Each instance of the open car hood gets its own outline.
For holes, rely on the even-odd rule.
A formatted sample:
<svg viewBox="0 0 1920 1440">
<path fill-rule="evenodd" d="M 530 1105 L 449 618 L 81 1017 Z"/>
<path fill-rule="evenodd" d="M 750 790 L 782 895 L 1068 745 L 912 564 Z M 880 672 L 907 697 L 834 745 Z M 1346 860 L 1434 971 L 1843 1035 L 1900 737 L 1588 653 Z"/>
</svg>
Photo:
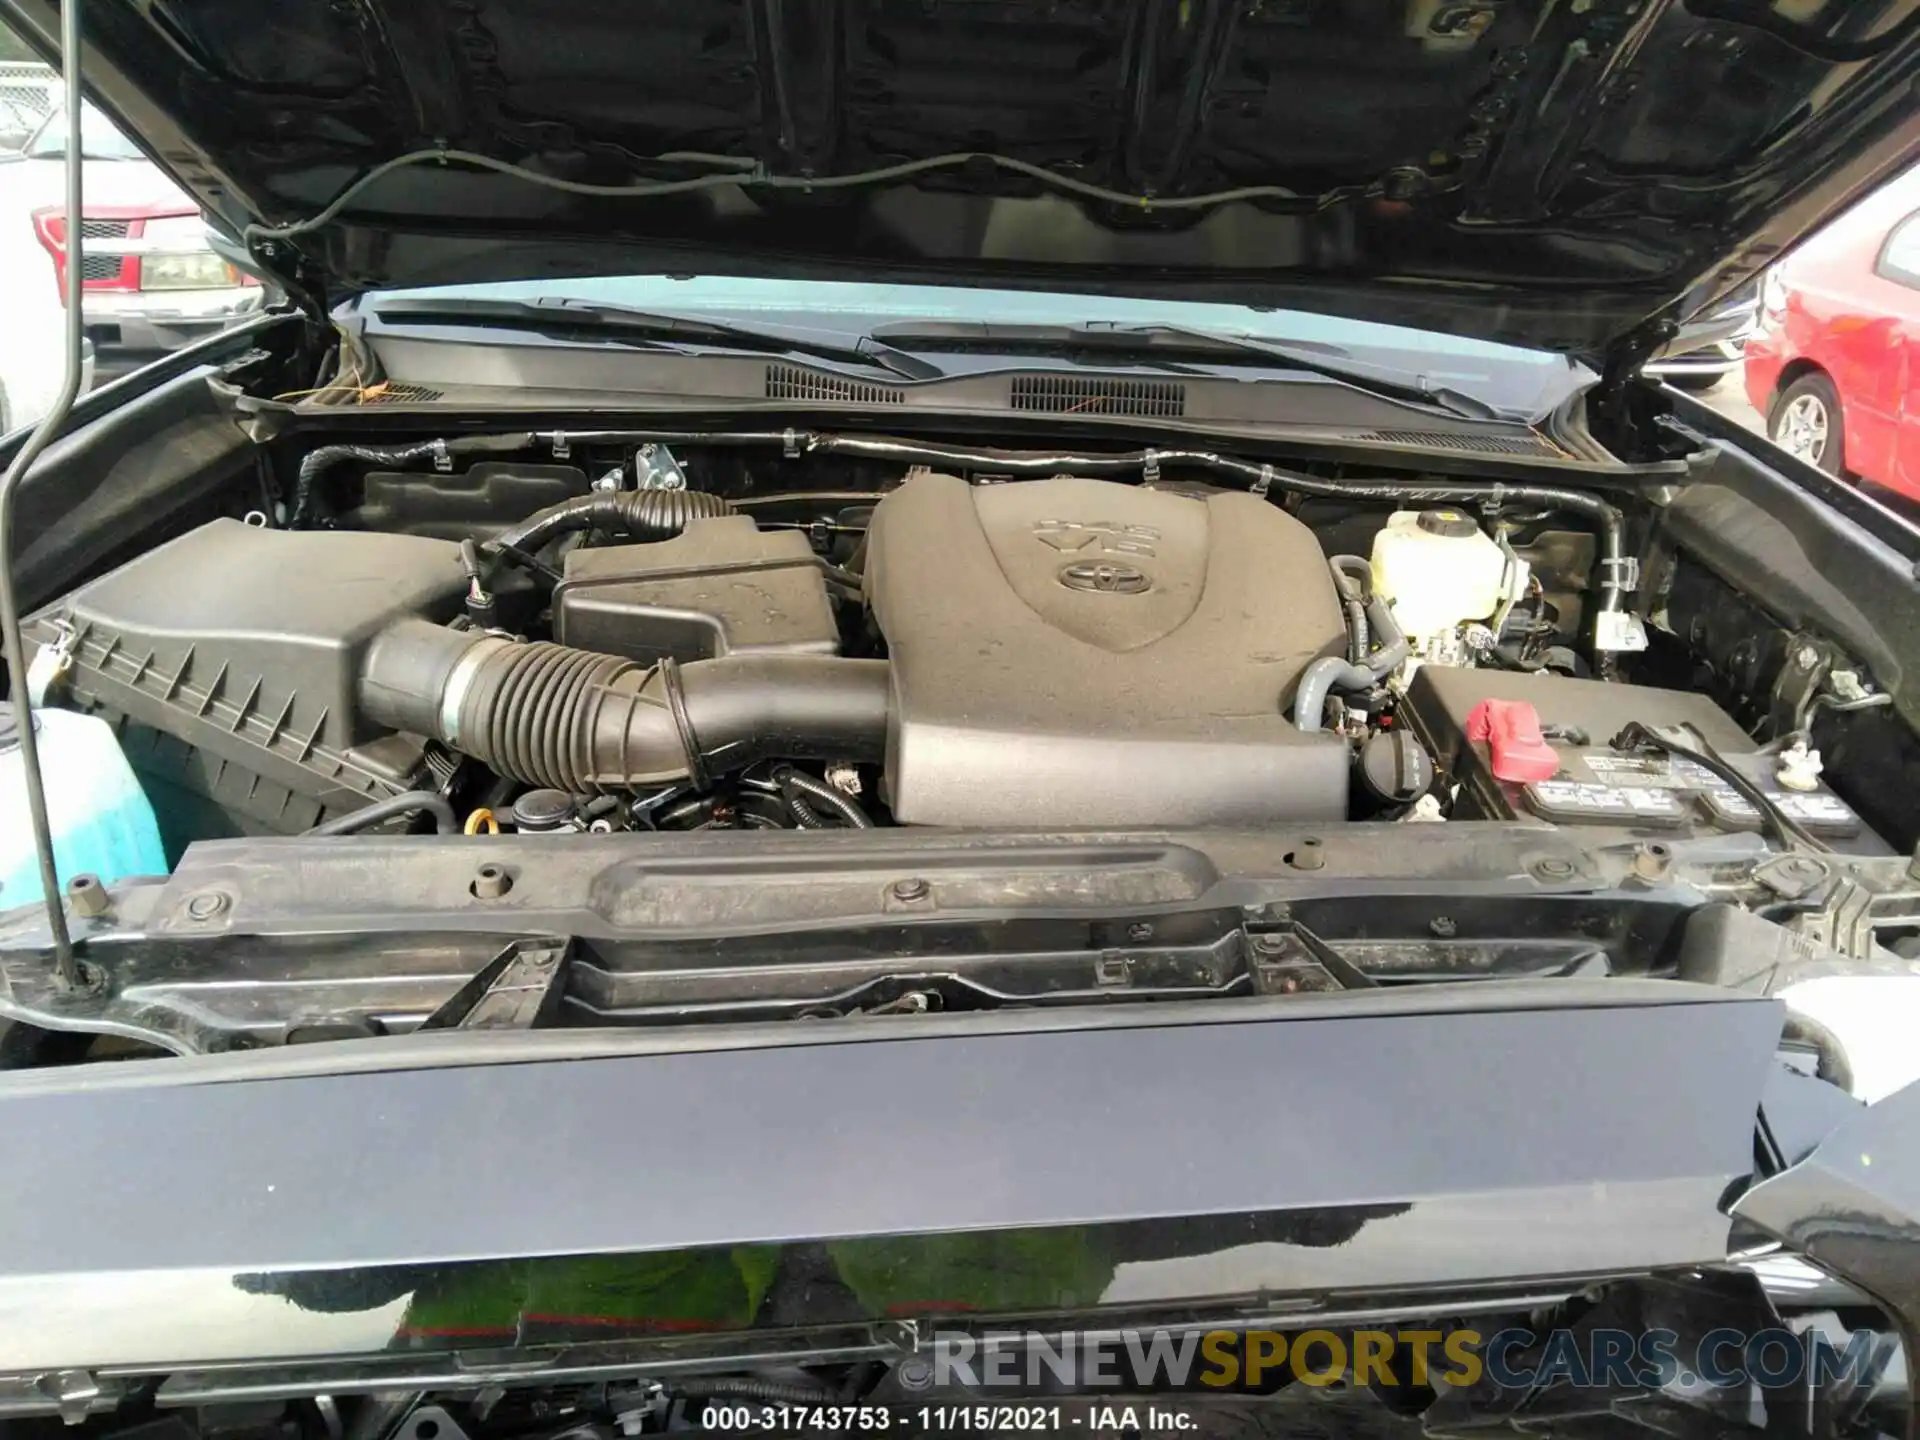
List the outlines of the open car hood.
<svg viewBox="0 0 1920 1440">
<path fill-rule="evenodd" d="M 1920 149 L 1920 12 L 1907 0 L 1815 0 L 1771 10 L 1765 0 L 993 0 L 633 0 L 463 0 L 453 3 L 197 0 L 90 0 L 88 69 L 102 102 L 232 230 L 309 221 L 373 166 L 445 146 L 592 188 L 697 181 L 677 194 L 615 195 L 555 189 L 462 163 L 404 165 L 357 190 L 331 221 L 294 236 L 251 238 L 264 267 L 327 302 L 364 288 L 568 274 L 654 272 L 857 278 L 1149 294 L 1315 309 L 1599 356 L 1631 335 L 1637 345 L 1740 282 Z M 20 29 L 43 40 L 55 32 L 55 0 L 0 0 Z"/>
</svg>

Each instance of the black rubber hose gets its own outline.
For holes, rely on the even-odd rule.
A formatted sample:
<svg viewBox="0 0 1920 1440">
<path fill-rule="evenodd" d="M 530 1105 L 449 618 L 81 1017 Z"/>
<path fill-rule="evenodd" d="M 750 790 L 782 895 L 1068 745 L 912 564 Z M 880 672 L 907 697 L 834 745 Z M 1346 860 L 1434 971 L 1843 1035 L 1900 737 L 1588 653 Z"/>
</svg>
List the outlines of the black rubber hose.
<svg viewBox="0 0 1920 1440">
<path fill-rule="evenodd" d="M 1526 673 L 1534 673 L 1546 668 L 1546 660 L 1542 658 L 1528 658 L 1524 652 L 1524 641 L 1504 641 L 1495 645 L 1492 652 L 1497 662 L 1505 669 Z"/>
<path fill-rule="evenodd" d="M 1854 1078 L 1849 1059 L 1837 1035 L 1826 1025 L 1799 1011 L 1788 1010 L 1783 1024 L 1782 1041 L 1804 1046 L 1816 1052 L 1816 1076 L 1851 1094 L 1853 1089 Z"/>
<path fill-rule="evenodd" d="M 781 766 L 773 772 L 773 778 L 787 794 L 790 808 L 797 809 L 810 807 L 793 807 L 793 794 L 826 807 L 841 818 L 849 828 L 872 829 L 872 821 L 852 799 L 836 789 L 788 766 Z M 800 820 L 804 828 L 807 822 Z"/>
<path fill-rule="evenodd" d="M 1364 661 L 1369 650 L 1370 636 L 1364 603 L 1355 598 L 1348 597 L 1344 600 L 1349 634 L 1349 663 L 1357 665 Z"/>
<path fill-rule="evenodd" d="M 646 490 L 619 492 L 598 492 L 556 503 L 499 533 L 491 543 L 503 553 L 517 551 L 533 555 L 559 535 L 571 532 L 597 530 L 623 534 L 642 540 L 668 539 L 681 533 L 692 520 L 735 513 L 732 503 L 721 496 L 699 491 Z"/>
<path fill-rule="evenodd" d="M 408 620 L 391 627 L 370 646 L 359 686 L 362 709 L 375 722 L 439 740 L 522 783 L 587 795 L 688 781 L 703 787 L 712 777 L 770 759 L 879 760 L 884 750 L 888 711 L 888 667 L 884 661 L 805 655 L 744 655 L 648 668 L 625 659 L 543 642 L 523 643 Z"/>
<path fill-rule="evenodd" d="M 1370 597 L 1366 605 L 1366 614 L 1375 639 L 1381 648 L 1372 651 L 1362 662 L 1378 677 L 1383 677 L 1399 666 L 1410 654 L 1410 643 L 1400 628 L 1389 604 L 1376 594 Z"/>
<path fill-rule="evenodd" d="M 297 529 L 308 521 L 316 488 L 321 477 L 336 465 L 350 460 L 370 464 L 408 465 L 432 458 L 489 453 L 512 453 L 532 447 L 535 437 L 529 432 L 500 435 L 463 436 L 395 446 L 372 446 L 345 444 L 319 447 L 308 452 L 300 462 L 288 525 Z"/>
<path fill-rule="evenodd" d="M 1349 664 L 1366 667 L 1377 678 L 1386 676 L 1407 658 L 1411 648 L 1387 601 L 1371 589 L 1371 566 L 1358 556 L 1341 555 L 1330 558 L 1329 564 L 1336 587 L 1349 611 L 1350 652 Z M 1351 617 L 1355 606 L 1361 611 L 1358 620 Z M 1379 642 L 1379 650 L 1369 648 L 1375 639 Z"/>
<path fill-rule="evenodd" d="M 1326 656 L 1311 662 L 1303 671 L 1296 689 L 1294 701 L 1295 728 L 1303 732 L 1317 732 L 1323 728 L 1327 698 L 1331 690 L 1363 691 L 1371 689 L 1377 681 L 1373 672 L 1364 665 L 1352 664 L 1334 656 Z"/>
<path fill-rule="evenodd" d="M 1327 696 L 1334 689 L 1351 691 L 1368 690 L 1399 666 L 1410 654 L 1410 644 L 1384 598 L 1371 591 L 1371 569 L 1359 556 L 1332 556 L 1328 565 L 1349 616 L 1349 657 L 1344 661 L 1336 657 L 1323 657 L 1308 664 L 1296 689 L 1294 704 L 1295 726 L 1305 733 L 1323 728 Z M 1381 642 L 1378 651 L 1368 648 L 1375 637 Z"/>
<path fill-rule="evenodd" d="M 404 814 L 426 812 L 432 816 L 438 834 L 458 833 L 459 822 L 449 802 L 441 796 L 428 791 L 411 791 L 401 793 L 315 826 L 304 833 L 316 836 L 349 835 Z"/>
<path fill-rule="evenodd" d="M 1208 451 L 1152 449 L 1101 454 L 974 449 L 886 437 L 872 437 L 790 429 L 781 431 L 723 432 L 620 431 L 569 433 L 571 442 L 674 443 L 737 446 L 776 446 L 789 456 L 824 453 L 916 464 L 943 465 L 1004 475 L 1046 478 L 1061 474 L 1139 476 L 1152 468 L 1185 465 L 1229 476 L 1261 492 L 1273 489 L 1337 500 L 1381 500 L 1412 508 L 1427 504 L 1526 505 L 1583 513 L 1600 527 L 1600 611 L 1622 609 L 1621 577 L 1625 567 L 1624 524 L 1620 511 L 1593 493 L 1562 487 L 1487 481 L 1422 480 L 1411 483 L 1328 480 Z"/>
<path fill-rule="evenodd" d="M 1352 582 L 1357 597 L 1364 601 L 1372 597 L 1373 573 L 1370 561 L 1358 555 L 1343 554 L 1330 557 L 1329 564 L 1332 569 Z"/>
<path fill-rule="evenodd" d="M 996 474 L 1045 478 L 1060 474 L 1137 476 L 1170 464 L 1190 466 L 1229 476 L 1262 493 L 1272 489 L 1337 500 L 1381 500 L 1408 507 L 1432 503 L 1472 504 L 1496 508 L 1512 503 L 1579 512 L 1595 520 L 1600 528 L 1600 611 L 1613 612 L 1624 608 L 1621 582 L 1626 565 L 1624 523 L 1620 511 L 1595 494 L 1565 487 L 1485 481 L 1453 481 L 1428 478 L 1412 483 L 1328 480 L 1209 451 L 1150 449 L 1100 454 L 976 449 L 892 438 L 787 429 L 751 432 L 598 431 L 564 433 L 568 443 L 657 443 L 780 448 L 790 458 L 819 453 L 990 471 Z M 561 439 L 560 431 L 505 437 L 464 437 L 464 443 L 514 442 L 520 448 Z M 643 495 L 698 492 L 629 492 Z M 463 441 L 447 441 L 450 450 Z"/>
<path fill-rule="evenodd" d="M 1329 563 L 1346 611 L 1349 635 L 1348 663 L 1357 665 L 1366 662 L 1371 642 L 1365 604 L 1371 589 L 1371 566 L 1359 556 L 1338 555 L 1331 558 Z"/>
<path fill-rule="evenodd" d="M 786 812 L 800 830 L 821 830 L 827 828 L 826 823 L 797 790 L 791 787 L 782 787 L 780 793 Z"/>
<path fill-rule="evenodd" d="M 1601 521 L 1603 562 L 1625 555 L 1621 513 L 1595 494 L 1566 488 L 1501 482 L 1424 479 L 1411 483 L 1324 479 L 1208 451 L 1155 449 L 1098 455 L 978 450 L 874 437 L 794 432 L 778 438 L 802 453 L 825 453 L 958 466 L 1007 474 L 1047 477 L 1061 473 L 1137 475 L 1149 467 L 1188 465 L 1237 478 L 1252 486 L 1332 499 L 1388 500 L 1410 508 L 1429 503 L 1522 504 L 1577 511 Z M 1616 608 L 1605 599 L 1608 587 L 1603 587 L 1602 608 Z"/>
</svg>

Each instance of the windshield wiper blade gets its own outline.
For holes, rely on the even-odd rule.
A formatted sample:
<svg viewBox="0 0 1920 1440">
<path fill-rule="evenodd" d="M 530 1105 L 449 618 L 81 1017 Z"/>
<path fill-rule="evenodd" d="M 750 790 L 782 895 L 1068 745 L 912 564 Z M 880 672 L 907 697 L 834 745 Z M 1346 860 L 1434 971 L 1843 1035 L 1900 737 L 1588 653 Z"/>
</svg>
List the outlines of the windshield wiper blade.
<svg viewBox="0 0 1920 1440">
<path fill-rule="evenodd" d="M 1343 347 L 1313 342 L 1279 341 L 1167 324 L 1124 325 L 1101 322 L 1067 325 L 978 322 L 905 323 L 873 329 L 871 338 L 902 348 L 983 348 L 997 345 L 1030 349 L 1075 350 L 1146 365 L 1190 361 L 1263 362 L 1273 367 L 1323 376 L 1392 403 L 1438 410 L 1456 417 L 1481 420 L 1518 418 L 1465 392 L 1354 360 Z"/>
<path fill-rule="evenodd" d="M 945 372 L 928 361 L 898 351 L 876 339 L 865 338 L 848 346 L 712 319 L 635 309 L 617 305 L 568 299 L 509 300 L 449 297 L 387 300 L 375 303 L 371 312 L 384 321 L 420 324 L 455 324 L 522 329 L 558 335 L 570 333 L 746 350 L 765 354 L 794 355 L 881 370 L 909 381 L 941 379 Z"/>
</svg>

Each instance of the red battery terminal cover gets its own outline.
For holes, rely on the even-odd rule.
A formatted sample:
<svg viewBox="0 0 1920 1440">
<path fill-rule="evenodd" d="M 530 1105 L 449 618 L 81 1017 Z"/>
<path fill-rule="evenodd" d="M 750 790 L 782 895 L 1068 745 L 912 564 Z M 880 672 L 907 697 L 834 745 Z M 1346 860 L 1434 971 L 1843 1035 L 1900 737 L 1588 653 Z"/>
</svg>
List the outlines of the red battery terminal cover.
<svg viewBox="0 0 1920 1440">
<path fill-rule="evenodd" d="M 1550 780 L 1561 768 L 1557 754 L 1542 736 L 1539 716 L 1530 702 L 1490 699 L 1477 704 L 1467 717 L 1466 731 L 1469 742 L 1488 744 L 1492 774 L 1502 782 L 1520 783 Z"/>
</svg>

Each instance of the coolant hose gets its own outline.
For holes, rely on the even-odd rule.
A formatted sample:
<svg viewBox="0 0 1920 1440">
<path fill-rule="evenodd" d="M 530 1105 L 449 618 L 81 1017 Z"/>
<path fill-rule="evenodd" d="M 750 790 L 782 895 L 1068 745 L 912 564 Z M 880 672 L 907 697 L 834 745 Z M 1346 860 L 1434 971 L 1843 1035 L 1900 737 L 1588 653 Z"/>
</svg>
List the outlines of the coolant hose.
<svg viewBox="0 0 1920 1440">
<path fill-rule="evenodd" d="M 1373 651 L 1363 663 L 1376 678 L 1384 677 L 1398 667 L 1410 655 L 1410 645 L 1388 603 L 1375 593 L 1367 602 L 1366 615 L 1380 648 Z"/>
<path fill-rule="evenodd" d="M 1854 1080 L 1853 1071 L 1844 1047 L 1835 1033 L 1823 1023 L 1799 1011 L 1788 1010 L 1783 1023 L 1782 1038 L 1786 1041 L 1804 1045 L 1813 1050 L 1816 1056 L 1816 1076 L 1852 1094 Z"/>
<path fill-rule="evenodd" d="M 520 523 L 500 532 L 492 542 L 499 550 L 533 554 L 562 533 L 596 530 L 625 534 L 640 540 L 660 540 L 679 535 L 692 520 L 734 513 L 733 504 L 719 495 L 695 491 L 643 490 L 619 492 L 603 492 L 572 498 L 540 510 Z"/>
<path fill-rule="evenodd" d="M 1372 571 L 1370 562 L 1359 556 L 1342 554 L 1330 557 L 1329 565 L 1347 613 L 1350 642 L 1348 660 L 1355 664 L 1367 664 L 1371 645 L 1371 636 L 1369 628 L 1369 605 L 1372 599 Z M 1392 664 L 1400 663 L 1397 657 Z"/>
<path fill-rule="evenodd" d="M 1354 596 L 1364 601 L 1372 595 L 1373 575 L 1370 560 L 1357 555 L 1341 554 L 1330 557 L 1329 564 L 1338 579 L 1343 578 L 1352 582 Z"/>
<path fill-rule="evenodd" d="M 430 791 L 409 791 L 397 794 L 313 827 L 304 833 L 316 836 L 333 836 L 353 834 L 387 820 L 411 813 L 425 812 L 433 818 L 437 832 L 444 834 L 458 833 L 460 825 L 451 805 L 444 797 Z"/>
<path fill-rule="evenodd" d="M 1356 598 L 1349 597 L 1344 600 L 1349 636 L 1349 650 L 1348 659 L 1351 663 L 1358 664 L 1364 661 L 1370 649 L 1370 635 L 1364 603 Z"/>
<path fill-rule="evenodd" d="M 1378 678 L 1368 666 L 1353 664 L 1337 656 L 1325 656 L 1310 663 L 1302 673 L 1295 697 L 1295 728 L 1303 732 L 1318 731 L 1323 728 L 1326 700 L 1331 689 L 1364 690 L 1373 686 Z"/>
<path fill-rule="evenodd" d="M 773 758 L 879 760 L 885 748 L 890 678 L 885 661 L 806 655 L 744 655 L 646 667 L 626 659 L 544 642 L 524 642 L 440 627 L 418 619 L 399 622 L 375 638 L 358 685 L 363 710 L 374 722 L 434 738 L 522 783 L 581 795 L 691 781 L 703 787 L 712 777 Z"/>
<path fill-rule="evenodd" d="M 1340 554 L 1329 559 L 1329 567 L 1348 616 L 1350 646 L 1348 659 L 1330 656 L 1311 662 L 1302 675 L 1295 698 L 1295 726 L 1302 731 L 1319 731 L 1323 725 L 1326 698 L 1332 689 L 1367 690 L 1399 666 L 1410 654 L 1410 645 L 1386 601 L 1371 589 L 1371 566 L 1361 557 Z M 1372 638 L 1378 638 L 1381 648 L 1368 652 Z"/>
<path fill-rule="evenodd" d="M 1350 629 L 1356 641 L 1356 652 L 1350 658 L 1357 664 L 1364 665 L 1375 678 L 1383 677 L 1399 666 L 1410 654 L 1410 646 L 1389 605 L 1373 588 L 1371 563 L 1362 557 L 1344 554 L 1330 557 L 1329 565 L 1342 598 L 1350 607 L 1356 602 L 1361 603 L 1363 619 L 1359 624 L 1350 623 Z M 1369 624 L 1372 639 L 1378 639 L 1381 648 L 1369 654 Z"/>
</svg>

